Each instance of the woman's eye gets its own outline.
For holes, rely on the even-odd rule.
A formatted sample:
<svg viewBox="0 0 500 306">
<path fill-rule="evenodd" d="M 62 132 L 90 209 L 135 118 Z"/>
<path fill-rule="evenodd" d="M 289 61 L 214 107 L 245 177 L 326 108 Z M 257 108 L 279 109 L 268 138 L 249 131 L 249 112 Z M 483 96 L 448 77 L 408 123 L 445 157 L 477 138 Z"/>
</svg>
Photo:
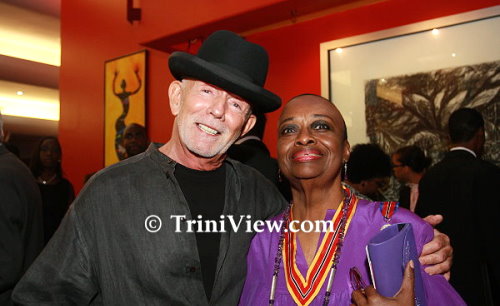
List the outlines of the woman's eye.
<svg viewBox="0 0 500 306">
<path fill-rule="evenodd" d="M 281 129 L 280 134 L 283 135 L 289 134 L 295 132 L 295 128 L 290 126 L 286 126 Z"/>
<path fill-rule="evenodd" d="M 313 122 L 312 128 L 316 130 L 330 130 L 330 126 L 325 122 L 315 122 L 314 124 Z"/>
</svg>

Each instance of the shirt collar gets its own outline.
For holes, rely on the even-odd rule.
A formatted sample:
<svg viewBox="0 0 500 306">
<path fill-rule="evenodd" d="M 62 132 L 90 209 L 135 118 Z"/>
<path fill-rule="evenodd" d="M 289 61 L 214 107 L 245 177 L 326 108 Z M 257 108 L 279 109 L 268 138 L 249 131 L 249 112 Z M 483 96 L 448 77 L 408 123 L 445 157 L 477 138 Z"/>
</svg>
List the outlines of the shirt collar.
<svg viewBox="0 0 500 306">
<path fill-rule="evenodd" d="M 235 144 L 238 145 L 248 140 L 256 140 L 260 141 L 262 140 L 259 137 L 255 136 L 250 135 L 252 136 L 246 136 L 236 141 Z"/>
<path fill-rule="evenodd" d="M 465 147 L 459 146 L 455 147 L 454 147 L 449 150 L 451 151 L 462 150 L 466 151 L 470 153 L 475 157 L 477 157 L 476 153 L 470 149 Z"/>
</svg>

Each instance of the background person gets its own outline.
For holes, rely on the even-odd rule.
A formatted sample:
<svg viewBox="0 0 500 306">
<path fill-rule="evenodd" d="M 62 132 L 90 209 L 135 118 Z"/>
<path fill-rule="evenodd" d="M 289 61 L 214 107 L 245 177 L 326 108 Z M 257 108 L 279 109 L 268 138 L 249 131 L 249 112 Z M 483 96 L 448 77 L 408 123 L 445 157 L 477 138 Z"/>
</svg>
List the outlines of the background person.
<svg viewBox="0 0 500 306">
<path fill-rule="evenodd" d="M 62 150 L 59 142 L 56 137 L 49 136 L 41 139 L 34 151 L 31 161 L 31 171 L 36 179 L 39 187 L 42 198 L 43 218 L 45 245 L 48 242 L 56 230 L 67 211 L 71 203 L 74 199 L 74 190 L 70 181 L 63 177 L 63 173 L 61 164 L 62 154 Z"/>
<path fill-rule="evenodd" d="M 34 178 L 26 165 L 13 154 L 7 150 L 3 143 L 3 120 L 0 112 L 0 305 L 12 305 L 11 294 L 16 284 L 42 249 L 43 245 L 42 208 L 41 197 Z"/>
<path fill-rule="evenodd" d="M 400 206 L 408 209 L 414 212 L 418 198 L 418 187 L 420 180 L 431 163 L 432 159 L 427 157 L 423 151 L 417 146 L 413 145 L 411 146 L 407 146 L 400 148 L 393 153 L 391 157 L 391 164 L 394 176 L 402 185 L 399 194 L 399 200 Z"/>
<path fill-rule="evenodd" d="M 448 129 L 452 147 L 442 160 L 428 170 L 421 180 L 419 186 L 419 197 L 416 212 L 422 216 L 431 213 L 438 213 L 444 215 L 444 221 L 439 225 L 440 229 L 448 234 L 453 241 L 455 252 L 453 270 L 451 274 L 450 282 L 469 305 L 500 305 L 500 296 L 498 290 L 500 286 L 500 251 L 496 245 L 500 228 L 498 219 L 500 215 L 500 201 L 496 193 L 500 186 L 500 169 L 494 165 L 480 159 L 485 140 L 484 121 L 480 112 L 470 108 L 461 108 L 451 114 L 448 123 Z"/>
<path fill-rule="evenodd" d="M 367 143 L 369 144 L 359 144 L 354 146 L 351 151 L 346 168 L 347 169 L 344 181 L 349 187 L 355 190 L 359 196 L 379 201 L 386 200 L 383 195 L 382 190 L 387 187 L 391 174 L 391 168 L 390 157 L 376 144 Z"/>
<path fill-rule="evenodd" d="M 125 149 L 126 153 L 126 157 L 131 157 L 143 152 L 146 150 L 150 143 L 149 138 L 148 140 L 147 132 L 145 127 L 137 123 L 130 123 L 125 129 L 123 135 L 122 145 Z"/>
</svg>

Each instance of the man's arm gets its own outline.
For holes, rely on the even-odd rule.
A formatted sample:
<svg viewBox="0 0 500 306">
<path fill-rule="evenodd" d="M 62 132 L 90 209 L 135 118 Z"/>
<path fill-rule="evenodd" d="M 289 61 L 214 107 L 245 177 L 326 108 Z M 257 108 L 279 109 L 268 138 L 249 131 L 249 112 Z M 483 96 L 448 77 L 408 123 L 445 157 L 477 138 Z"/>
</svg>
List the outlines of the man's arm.
<svg viewBox="0 0 500 306">
<path fill-rule="evenodd" d="M 89 251 L 80 232 L 77 215 L 73 205 L 47 246 L 29 269 L 15 288 L 12 297 L 14 302 L 24 305 L 50 305 L 63 304 L 88 305 L 96 295 L 98 290 L 93 278 L 93 272 L 89 256 Z"/>
</svg>

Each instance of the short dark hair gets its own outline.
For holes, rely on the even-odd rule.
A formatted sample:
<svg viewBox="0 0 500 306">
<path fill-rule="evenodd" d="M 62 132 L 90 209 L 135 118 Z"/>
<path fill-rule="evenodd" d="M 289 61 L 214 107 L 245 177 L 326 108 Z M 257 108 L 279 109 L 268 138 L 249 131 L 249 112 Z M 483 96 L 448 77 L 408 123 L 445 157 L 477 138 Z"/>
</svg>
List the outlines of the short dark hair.
<svg viewBox="0 0 500 306">
<path fill-rule="evenodd" d="M 423 150 L 421 150 L 418 146 L 412 145 L 410 146 L 406 146 L 398 149 L 394 154 L 398 155 L 398 161 L 403 165 L 410 167 L 413 171 L 417 173 L 421 173 L 430 166 L 432 159 L 426 156 Z"/>
<path fill-rule="evenodd" d="M 472 139 L 477 132 L 480 128 L 484 128 L 484 121 L 482 116 L 480 112 L 474 109 L 470 108 L 460 108 L 451 114 L 448 123 L 448 127 L 450 139 L 452 143 L 457 143 L 466 142 Z"/>
<path fill-rule="evenodd" d="M 391 164 L 389 155 L 384 152 L 377 144 L 358 144 L 353 147 L 347 165 L 347 179 L 351 182 L 357 184 L 364 180 L 381 177 L 390 177 L 391 173 Z"/>
</svg>

